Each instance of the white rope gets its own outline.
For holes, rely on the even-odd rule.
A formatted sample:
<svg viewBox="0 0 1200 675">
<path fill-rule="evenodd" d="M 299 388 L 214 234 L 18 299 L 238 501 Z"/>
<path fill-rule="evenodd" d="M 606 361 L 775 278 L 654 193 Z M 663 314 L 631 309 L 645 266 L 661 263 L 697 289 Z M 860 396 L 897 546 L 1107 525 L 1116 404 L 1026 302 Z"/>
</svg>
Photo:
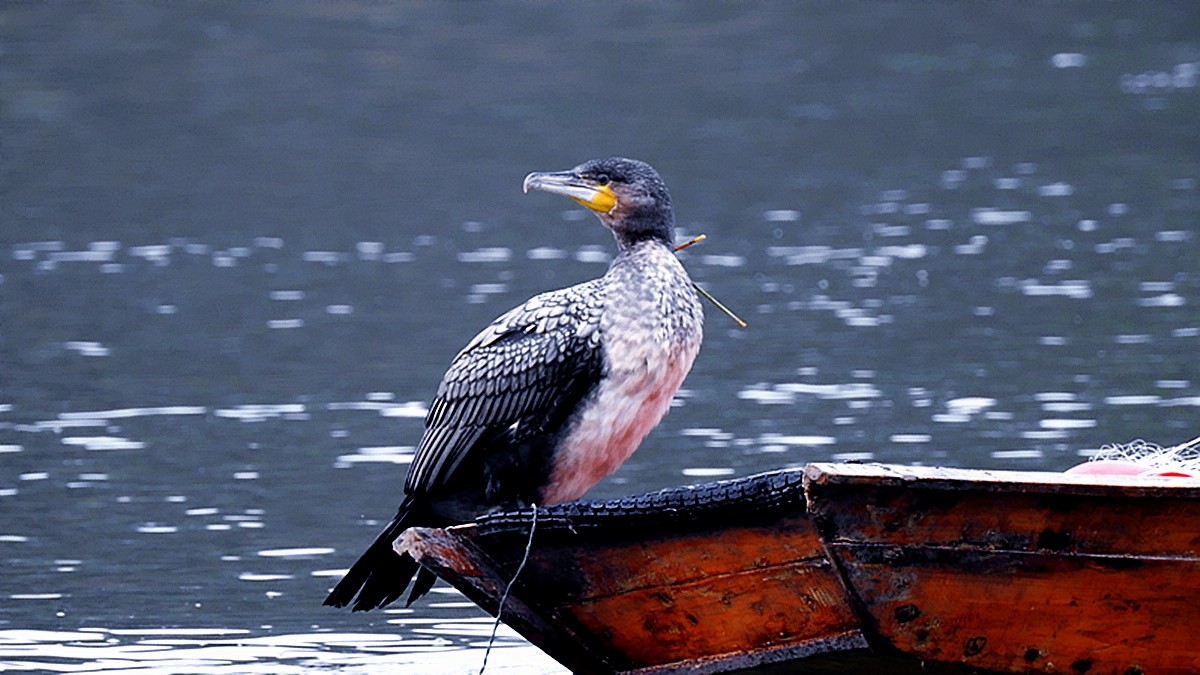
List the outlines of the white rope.
<svg viewBox="0 0 1200 675">
<path fill-rule="evenodd" d="M 523 556 L 513 576 L 507 584 L 499 604 L 491 633 L 480 670 L 478 675 L 483 675 L 487 665 L 488 658 L 492 649 L 501 620 L 502 613 L 512 588 L 525 566 L 530 556 L 537 520 L 537 504 L 532 504 L 532 515 L 529 535 Z"/>
<path fill-rule="evenodd" d="M 1091 459 L 1092 461 L 1109 460 L 1127 461 L 1144 466 L 1148 469 L 1175 470 L 1186 472 L 1200 472 L 1200 437 L 1185 443 L 1166 448 L 1139 439 L 1126 444 L 1113 444 L 1102 447 Z"/>
</svg>

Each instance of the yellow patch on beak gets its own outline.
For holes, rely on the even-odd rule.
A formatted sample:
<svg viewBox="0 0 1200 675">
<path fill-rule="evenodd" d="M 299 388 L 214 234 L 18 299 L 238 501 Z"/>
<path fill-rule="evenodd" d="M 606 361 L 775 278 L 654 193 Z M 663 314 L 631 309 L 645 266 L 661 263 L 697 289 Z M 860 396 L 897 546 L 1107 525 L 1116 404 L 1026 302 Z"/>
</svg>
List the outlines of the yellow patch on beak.
<svg viewBox="0 0 1200 675">
<path fill-rule="evenodd" d="M 609 185 L 605 185 L 594 189 L 592 193 L 589 197 L 585 197 L 571 196 L 572 199 L 582 205 L 592 210 L 603 213 L 608 213 L 616 206 L 617 202 L 616 196 Z"/>
</svg>

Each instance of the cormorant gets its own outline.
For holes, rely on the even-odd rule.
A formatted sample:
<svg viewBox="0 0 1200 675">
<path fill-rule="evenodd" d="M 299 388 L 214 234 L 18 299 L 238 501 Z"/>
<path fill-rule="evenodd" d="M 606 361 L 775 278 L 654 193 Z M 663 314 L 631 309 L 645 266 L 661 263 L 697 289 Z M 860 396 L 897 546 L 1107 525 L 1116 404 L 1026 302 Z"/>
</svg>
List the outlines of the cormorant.
<svg viewBox="0 0 1200 675">
<path fill-rule="evenodd" d="M 419 568 L 417 561 L 394 552 L 392 544 L 405 529 L 415 526 L 437 527 L 468 521 L 490 510 L 575 500 L 624 462 L 667 411 L 701 346 L 703 314 L 695 289 L 673 251 L 674 215 L 666 184 L 652 167 L 635 159 L 609 158 L 588 161 L 568 171 L 528 174 L 522 187 L 567 196 L 593 211 L 616 238 L 618 252 L 604 277 L 537 295 L 493 321 L 455 357 L 441 383 L 425 420 L 425 431 L 405 481 L 404 496 L 396 516 L 329 594 L 324 604 L 364 611 L 386 605 L 400 597 Z M 434 575 L 421 568 L 408 599 L 409 604 L 432 587 Z"/>
</svg>

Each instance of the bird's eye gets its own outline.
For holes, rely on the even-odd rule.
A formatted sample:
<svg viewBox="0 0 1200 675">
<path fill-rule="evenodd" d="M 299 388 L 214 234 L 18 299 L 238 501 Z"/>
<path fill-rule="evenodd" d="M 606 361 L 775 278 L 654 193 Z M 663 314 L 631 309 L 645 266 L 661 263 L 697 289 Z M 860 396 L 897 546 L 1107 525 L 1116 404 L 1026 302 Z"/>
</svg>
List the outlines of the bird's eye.
<svg viewBox="0 0 1200 675">
<path fill-rule="evenodd" d="M 596 175 L 595 181 L 601 186 L 607 186 L 611 181 L 610 175 L 603 173 Z"/>
</svg>

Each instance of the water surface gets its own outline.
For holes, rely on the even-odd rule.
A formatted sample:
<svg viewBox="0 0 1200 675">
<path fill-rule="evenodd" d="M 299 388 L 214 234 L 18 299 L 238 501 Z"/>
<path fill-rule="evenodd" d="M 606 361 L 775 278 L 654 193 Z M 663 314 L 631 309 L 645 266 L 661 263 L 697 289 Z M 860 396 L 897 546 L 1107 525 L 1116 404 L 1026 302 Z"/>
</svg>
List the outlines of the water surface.
<svg viewBox="0 0 1200 675">
<path fill-rule="evenodd" d="M 603 274 L 612 240 L 589 215 L 547 195 L 521 195 L 521 177 L 610 153 L 642 157 L 658 167 L 673 189 L 682 237 L 706 232 L 710 240 L 680 254 L 694 278 L 750 321 L 743 331 L 710 307 L 704 348 L 670 415 L 629 463 L 589 495 L 606 497 L 829 460 L 1061 471 L 1105 444 L 1142 438 L 1169 446 L 1198 436 L 1200 172 L 1200 19 L 1190 3 L 1088 6 L 867 5 L 403 5 L 305 3 L 14 5 L 0 10 L 0 100 L 0 546 L 0 669 L 156 672 L 477 671 L 491 626 L 483 613 L 446 586 L 415 607 L 356 615 L 319 606 L 325 592 L 392 514 L 428 400 L 451 356 L 488 320 L 532 294 Z M 488 670 L 555 672 L 556 665 L 503 628 Z"/>
</svg>

